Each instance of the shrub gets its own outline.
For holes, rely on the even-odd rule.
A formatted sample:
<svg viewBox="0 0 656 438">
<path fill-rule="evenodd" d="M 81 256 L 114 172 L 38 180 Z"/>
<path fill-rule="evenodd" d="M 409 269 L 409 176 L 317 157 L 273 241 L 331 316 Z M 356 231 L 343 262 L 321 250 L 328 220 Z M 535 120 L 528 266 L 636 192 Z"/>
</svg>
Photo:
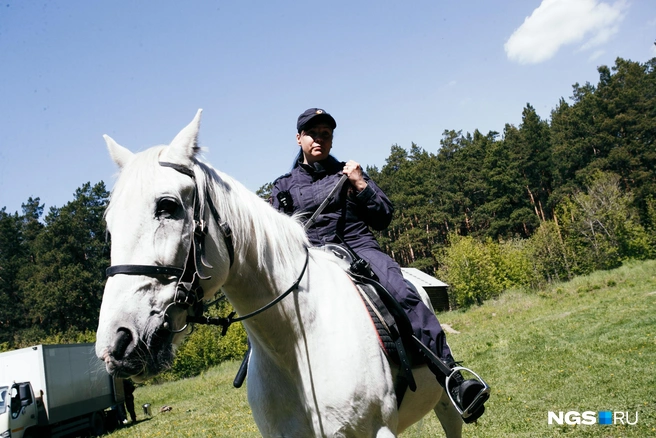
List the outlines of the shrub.
<svg viewBox="0 0 656 438">
<path fill-rule="evenodd" d="M 61 344 L 84 343 L 94 343 L 96 339 L 96 332 L 91 330 L 81 331 L 70 329 L 63 333 L 46 334 L 39 326 L 34 326 L 27 329 L 22 330 L 14 334 L 14 343 L 7 343 L 9 349 L 17 349 L 42 344 Z"/>
<path fill-rule="evenodd" d="M 242 324 L 232 324 L 225 336 L 221 336 L 222 327 L 196 325 L 193 332 L 187 337 L 185 341 L 178 349 L 172 368 L 161 376 L 158 380 L 172 380 L 190 377 L 197 375 L 211 367 L 219 364 L 224 361 L 243 358 L 247 347 L 247 336 Z M 217 307 L 206 312 L 212 316 L 226 316 L 232 311 L 232 307 L 225 301 Z"/>
<path fill-rule="evenodd" d="M 652 239 L 648 231 L 640 224 L 637 211 L 633 206 L 633 198 L 630 192 L 622 192 L 620 185 L 620 177 L 612 173 L 597 172 L 592 177 L 586 191 L 577 193 L 561 202 L 557 208 L 559 217 L 563 218 L 564 239 L 575 255 L 574 274 L 584 274 L 600 269 L 610 269 L 620 266 L 622 262 L 631 259 L 647 259 L 652 253 Z"/>
<path fill-rule="evenodd" d="M 574 258 L 573 252 L 566 246 L 561 237 L 559 228 L 557 222 L 542 222 L 540 226 L 527 242 L 525 248 L 526 254 L 531 263 L 531 269 L 534 274 L 534 278 L 540 282 L 557 282 L 571 279 L 572 275 L 572 265 Z"/>
<path fill-rule="evenodd" d="M 499 277 L 497 267 L 494 262 L 492 252 L 486 245 L 469 236 L 464 237 L 453 234 L 449 236 L 450 245 L 442 250 L 440 257 L 440 267 L 438 271 L 438 276 L 443 279 L 451 288 L 450 298 L 452 307 L 467 306 L 474 304 L 480 304 L 485 300 L 500 294 L 503 289 L 503 281 Z"/>
<path fill-rule="evenodd" d="M 504 289 L 515 287 L 536 287 L 539 283 L 539 278 L 534 268 L 530 248 L 527 240 L 519 239 L 512 239 L 496 245 L 489 240 L 486 244 L 492 252 L 493 257 L 492 259 L 497 269 L 497 273 Z"/>
</svg>

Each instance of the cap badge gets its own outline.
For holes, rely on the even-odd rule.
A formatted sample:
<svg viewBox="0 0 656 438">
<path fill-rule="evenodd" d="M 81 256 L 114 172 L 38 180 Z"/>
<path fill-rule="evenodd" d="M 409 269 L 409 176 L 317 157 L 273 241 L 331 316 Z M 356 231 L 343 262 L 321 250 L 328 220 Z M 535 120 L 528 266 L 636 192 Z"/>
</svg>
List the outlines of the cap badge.
<svg viewBox="0 0 656 438">
<path fill-rule="evenodd" d="M 321 109 L 318 110 L 314 113 L 318 114 L 322 114 L 323 112 L 323 110 L 319 110 Z"/>
</svg>

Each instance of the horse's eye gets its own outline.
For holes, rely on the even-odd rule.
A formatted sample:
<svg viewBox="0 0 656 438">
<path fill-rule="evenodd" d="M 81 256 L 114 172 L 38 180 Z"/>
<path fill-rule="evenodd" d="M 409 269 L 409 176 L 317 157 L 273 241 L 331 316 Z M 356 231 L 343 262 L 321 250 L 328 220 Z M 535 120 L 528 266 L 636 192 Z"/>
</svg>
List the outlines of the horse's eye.
<svg viewBox="0 0 656 438">
<path fill-rule="evenodd" d="M 178 202 L 171 198 L 161 198 L 157 203 L 156 213 L 156 217 L 161 218 L 170 218 L 176 216 L 176 212 L 178 212 L 179 206 Z"/>
</svg>

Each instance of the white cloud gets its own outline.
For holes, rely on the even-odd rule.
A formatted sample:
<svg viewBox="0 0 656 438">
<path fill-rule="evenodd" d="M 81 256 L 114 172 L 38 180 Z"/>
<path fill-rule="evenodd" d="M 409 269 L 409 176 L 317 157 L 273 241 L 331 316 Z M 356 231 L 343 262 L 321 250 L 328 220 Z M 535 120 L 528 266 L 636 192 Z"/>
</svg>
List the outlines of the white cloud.
<svg viewBox="0 0 656 438">
<path fill-rule="evenodd" d="M 456 80 L 452 80 L 447 83 L 440 86 L 439 89 L 441 91 L 452 89 L 457 86 L 457 82 Z"/>
<path fill-rule="evenodd" d="M 553 57 L 561 47 L 568 44 L 581 43 L 580 50 L 587 50 L 596 48 L 607 42 L 612 36 L 618 32 L 619 24 L 624 17 L 624 12 L 628 6 L 626 0 L 618 0 L 614 4 L 606 3 L 596 0 L 543 0 L 540 5 L 509 38 L 504 46 L 507 55 L 510 60 L 523 64 L 536 64 L 547 60 Z"/>
<path fill-rule="evenodd" d="M 591 54 L 588 59 L 589 61 L 593 61 L 597 59 L 602 56 L 605 52 L 604 50 L 597 50 Z"/>
</svg>

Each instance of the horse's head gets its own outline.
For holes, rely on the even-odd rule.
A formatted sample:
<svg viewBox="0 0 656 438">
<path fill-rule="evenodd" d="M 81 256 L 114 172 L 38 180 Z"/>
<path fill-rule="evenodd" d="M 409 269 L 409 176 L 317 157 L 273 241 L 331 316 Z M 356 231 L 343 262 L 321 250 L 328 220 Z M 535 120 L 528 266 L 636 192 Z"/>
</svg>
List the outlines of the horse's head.
<svg viewBox="0 0 656 438">
<path fill-rule="evenodd" d="M 184 337 L 187 316 L 202 297 L 192 296 L 178 285 L 191 280 L 197 268 L 200 272 L 205 268 L 196 262 L 197 244 L 194 240 L 194 231 L 198 231 L 198 224 L 204 224 L 203 192 L 199 187 L 195 173 L 203 174 L 195 158 L 201 110 L 193 121 L 176 136 L 169 146 L 160 146 L 135 154 L 105 136 L 111 157 L 120 168 L 120 173 L 112 193 L 106 216 L 107 227 L 111 237 L 111 262 L 101 308 L 96 345 L 96 352 L 111 374 L 143 380 L 156 374 L 172 364 L 175 347 Z M 223 256 L 227 250 L 211 243 L 204 250 Z M 211 271 L 218 282 L 227 275 L 227 268 Z"/>
</svg>

